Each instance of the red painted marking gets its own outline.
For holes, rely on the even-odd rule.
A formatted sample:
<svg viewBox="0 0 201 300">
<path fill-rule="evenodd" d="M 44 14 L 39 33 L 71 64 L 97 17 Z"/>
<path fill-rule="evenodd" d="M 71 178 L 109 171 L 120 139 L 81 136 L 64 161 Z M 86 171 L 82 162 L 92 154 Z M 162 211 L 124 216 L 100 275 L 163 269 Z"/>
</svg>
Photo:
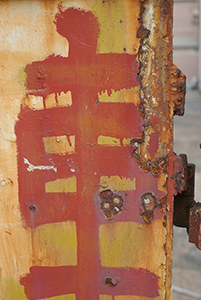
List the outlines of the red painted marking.
<svg viewBox="0 0 201 300">
<path fill-rule="evenodd" d="M 99 92 L 107 90 L 110 95 L 111 89 L 118 90 L 125 88 L 130 88 L 140 84 L 136 75 L 139 69 L 138 63 L 136 59 L 136 55 L 122 54 L 96 54 L 97 42 L 99 31 L 98 21 L 90 11 L 87 12 L 71 8 L 63 12 L 61 10 L 56 16 L 56 24 L 58 32 L 69 41 L 69 54 L 68 58 L 52 55 L 43 61 L 37 62 L 27 65 L 25 70 L 27 74 L 27 89 L 33 90 L 32 94 L 44 96 L 52 93 L 72 91 L 73 97 L 73 101 L 79 101 L 79 105 L 81 105 L 80 95 L 86 97 L 92 101 L 97 98 Z"/>
<path fill-rule="evenodd" d="M 77 283 L 76 280 L 76 267 L 47 267 L 41 267 L 35 266 L 30 268 L 30 273 L 20 279 L 20 284 L 24 285 L 26 295 L 28 299 L 33 300 L 44 298 L 48 298 L 53 297 L 59 295 L 70 294 L 75 292 Z"/>
<path fill-rule="evenodd" d="M 99 294 L 118 295 L 132 295 L 156 298 L 155 297 L 159 296 L 158 289 L 158 279 L 156 275 L 144 269 L 124 268 L 101 268 L 99 275 L 98 285 L 94 287 L 94 280 L 93 276 L 88 284 L 92 289 L 96 289 Z M 25 288 L 25 292 L 28 299 L 33 300 L 68 294 L 72 293 L 79 296 L 79 289 L 77 280 L 78 276 L 76 267 L 30 267 L 30 273 L 21 278 L 20 282 Z M 105 284 L 106 277 L 114 279 L 117 283 L 115 288 Z"/>
<path fill-rule="evenodd" d="M 137 107 L 133 104 L 109 103 L 97 103 L 98 93 L 107 90 L 109 95 L 112 89 L 117 90 L 133 87 L 140 84 L 137 78 L 138 66 L 136 56 L 127 54 L 96 54 L 97 41 L 99 29 L 97 20 L 92 13 L 72 8 L 57 14 L 55 23 L 57 27 L 57 31 L 70 42 L 69 58 L 52 55 L 43 61 L 34 62 L 26 67 L 27 79 L 27 88 L 32 90 L 31 94 L 45 97 L 49 94 L 72 91 L 73 106 L 66 108 L 57 108 L 39 111 L 32 111 L 28 108 L 22 108 L 15 129 L 17 137 L 18 159 L 19 195 L 20 207 L 26 226 L 35 227 L 41 224 L 71 220 L 76 220 L 78 245 L 77 253 L 78 257 L 78 265 L 74 267 L 32 267 L 29 274 L 20 281 L 25 287 L 25 293 L 29 299 L 36 299 L 71 293 L 75 291 L 77 300 L 84 300 L 89 299 L 98 300 L 101 293 L 106 289 L 103 278 L 108 275 L 108 270 L 100 267 L 98 231 L 98 226 L 106 222 L 103 213 L 100 209 L 100 199 L 98 193 L 100 176 L 107 176 L 116 175 L 133 178 L 138 177 L 143 173 L 144 177 L 137 185 L 138 190 L 122 194 L 126 199 L 125 206 L 132 207 L 130 211 L 125 209 L 115 220 L 135 220 L 143 222 L 140 218 L 139 205 L 134 199 L 139 199 L 144 192 L 144 180 L 149 179 L 150 189 L 157 188 L 157 182 L 146 172 L 139 170 L 136 162 L 131 159 L 131 147 L 104 147 L 97 145 L 97 139 L 99 135 L 103 135 L 121 138 L 136 138 L 140 136 L 142 131 L 142 121 L 137 112 Z M 117 289 L 120 294 L 128 292 L 145 296 L 153 290 L 153 295 L 157 297 L 157 279 L 154 283 L 147 278 L 151 275 L 148 271 L 137 271 L 133 269 L 128 272 L 123 269 L 116 269 L 117 273 L 121 274 L 124 281 L 129 287 L 127 292 L 121 283 Z M 71 155 L 46 154 L 42 140 L 42 136 L 75 135 L 76 153 Z M 60 178 L 66 178 L 75 175 L 77 178 L 77 194 L 45 194 L 45 183 Z M 28 172 L 23 160 L 24 156 L 34 165 L 49 165 L 52 160 L 58 170 L 57 174 L 53 170 L 46 171 L 36 170 L 32 172 Z M 144 283 L 139 280 L 144 273 L 148 274 L 145 281 L 147 289 L 138 289 L 134 283 L 144 288 Z M 29 209 L 29 205 L 34 205 L 36 210 Z M 72 166 L 76 170 L 73 174 L 70 170 Z M 157 278 L 152 273 L 151 277 Z"/>
<path fill-rule="evenodd" d="M 157 151 L 159 146 L 158 145 L 159 141 L 160 133 L 161 132 L 157 131 L 153 133 L 152 132 L 149 144 L 149 148 L 148 150 L 152 160 L 153 158 L 154 160 L 154 157 Z"/>
<path fill-rule="evenodd" d="M 11 232 L 7 231 L 4 231 L 7 233 L 11 235 Z"/>
</svg>

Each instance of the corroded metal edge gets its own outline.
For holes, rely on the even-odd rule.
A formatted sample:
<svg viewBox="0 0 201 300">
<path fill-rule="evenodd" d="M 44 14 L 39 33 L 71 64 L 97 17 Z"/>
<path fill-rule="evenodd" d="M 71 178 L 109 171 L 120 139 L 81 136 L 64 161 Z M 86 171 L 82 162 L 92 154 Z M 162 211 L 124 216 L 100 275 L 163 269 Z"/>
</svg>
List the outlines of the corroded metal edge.
<svg viewBox="0 0 201 300">
<path fill-rule="evenodd" d="M 140 39 L 140 47 L 138 55 L 140 66 L 139 78 L 141 83 L 141 103 L 139 109 L 139 113 L 144 120 L 144 127 L 143 136 L 138 139 L 133 141 L 136 145 L 136 148 L 133 152 L 133 156 L 137 161 L 141 168 L 151 172 L 155 175 L 157 175 L 161 172 L 167 173 L 167 166 L 165 162 L 172 148 L 172 128 L 173 106 L 170 99 L 168 87 L 169 83 L 169 76 L 170 68 L 172 65 L 172 1 L 169 0 L 163 1 L 144 0 L 146 1 L 142 1 L 140 19 L 141 25 L 137 34 Z M 151 158 L 149 146 L 150 146 L 151 135 L 159 133 L 158 148 L 153 158 Z"/>
<path fill-rule="evenodd" d="M 166 215 L 166 235 L 164 249 L 166 256 L 164 278 L 164 288 L 163 299 L 171 299 L 172 257 L 172 234 L 173 194 L 175 193 L 173 180 L 169 180 L 173 170 L 173 164 L 175 157 L 173 150 L 173 116 L 175 113 L 175 104 L 174 102 L 175 94 L 170 95 L 170 85 L 172 84 L 171 75 L 174 70 L 172 60 L 172 34 L 173 12 L 173 0 L 141 0 L 141 10 L 139 20 L 141 24 L 137 34 L 140 39 L 140 46 L 138 56 L 140 64 L 139 78 L 141 83 L 141 103 L 139 109 L 139 113 L 144 121 L 144 128 L 143 133 L 140 138 L 132 141 L 135 147 L 132 155 L 142 169 L 152 172 L 153 176 L 157 176 L 161 175 L 165 177 L 165 182 L 164 186 L 166 193 L 163 198 L 163 205 L 162 209 Z M 151 157 L 150 150 L 150 145 L 152 137 L 158 137 L 157 151 Z M 180 72 L 178 76 L 176 72 L 177 77 L 182 76 Z M 184 89 L 181 93 L 185 94 Z M 181 108 L 181 114 L 183 113 Z"/>
</svg>

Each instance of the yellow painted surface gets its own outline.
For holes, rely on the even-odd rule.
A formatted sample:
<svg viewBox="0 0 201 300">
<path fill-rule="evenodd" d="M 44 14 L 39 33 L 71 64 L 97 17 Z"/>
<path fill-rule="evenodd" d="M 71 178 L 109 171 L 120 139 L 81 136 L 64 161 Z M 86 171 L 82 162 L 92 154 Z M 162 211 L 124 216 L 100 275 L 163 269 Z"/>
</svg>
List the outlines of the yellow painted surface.
<svg viewBox="0 0 201 300">
<path fill-rule="evenodd" d="M 60 107 L 67 107 L 72 105 L 72 95 L 70 91 L 69 91 L 65 93 L 63 92 L 62 91 L 59 95 L 57 92 L 57 97 L 58 103 L 56 104 Z"/>
<path fill-rule="evenodd" d="M 157 298 L 143 297 L 139 296 L 129 295 L 116 295 L 118 296 L 114 296 L 114 300 L 148 300 L 159 299 Z"/>
<path fill-rule="evenodd" d="M 54 53 L 66 57 L 68 56 L 68 41 L 56 32 L 56 27 L 53 21 L 58 8 L 57 7 L 58 1 L 49 1 L 47 9 L 45 1 L 34 1 L 28 2 L 26 1 L 17 0 L 13 1 L 0 1 L 1 11 L 0 15 L 1 21 L 0 60 L 4 62 L 0 67 L 0 73 L 3 80 L 0 87 L 2 93 L 21 93 L 25 92 L 25 88 L 24 84 L 26 76 L 24 69 L 27 63 L 30 63 L 35 60 L 42 60 Z"/>
<path fill-rule="evenodd" d="M 72 135 L 67 138 L 67 136 L 65 135 L 63 136 L 57 136 L 47 137 L 43 137 L 43 141 L 46 153 L 65 154 L 73 154 L 75 151 L 75 137 L 76 136 Z M 69 137 L 69 141 L 68 139 Z"/>
<path fill-rule="evenodd" d="M 165 186 L 164 188 L 167 179 L 167 175 L 163 174 L 159 174 L 161 175 L 158 177 L 158 190 L 163 191 L 161 192 L 167 193 Z"/>
<path fill-rule="evenodd" d="M 137 54 L 138 52 L 139 44 L 139 40 L 136 35 L 132 33 L 137 31 L 140 25 L 139 21 L 137 21 L 139 17 L 141 4 L 139 1 L 135 0 L 123 0 L 122 2 L 123 4 L 125 20 L 126 22 L 124 39 L 125 43 L 125 46 L 127 53 L 133 54 Z"/>
<path fill-rule="evenodd" d="M 33 245 L 33 259 L 34 265 L 47 266 L 58 266 L 69 265 L 73 266 L 77 265 L 77 243 L 76 222 L 72 221 L 68 221 L 66 222 L 62 222 L 58 223 L 48 224 L 41 225 L 34 229 L 32 229 Z"/>
<path fill-rule="evenodd" d="M 101 261 L 101 265 L 104 267 L 114 267 L 118 268 L 123 267 L 123 268 L 130 267 L 141 268 L 145 268 L 153 271 L 155 265 L 157 268 L 159 261 L 163 261 L 164 257 L 164 253 L 162 251 L 162 244 L 159 252 L 158 245 L 158 241 L 163 239 L 164 229 L 163 231 L 161 227 L 162 220 L 155 220 L 150 224 L 141 224 L 133 222 L 117 222 L 110 224 L 104 224 L 99 226 L 100 257 Z"/>
<path fill-rule="evenodd" d="M 94 0 L 95 1 L 86 1 L 89 5 L 90 10 L 97 16 L 100 23 L 100 33 L 98 41 L 98 53 L 122 53 L 126 52 L 132 54 L 137 54 L 139 45 L 139 40 L 133 32 L 137 32 L 139 25 L 138 19 L 140 10 L 140 4 L 138 0 L 107 1 L 103 2 Z"/>
<path fill-rule="evenodd" d="M 66 294 L 68 295 L 63 295 L 49 298 L 41 299 L 42 300 L 76 300 L 76 295 L 74 294 Z"/>
<path fill-rule="evenodd" d="M 144 297 L 132 295 L 116 295 L 118 296 L 114 296 L 114 300 L 150 300 L 155 299 L 157 298 Z M 113 296 L 109 295 L 100 295 L 99 300 L 113 300 Z"/>
<path fill-rule="evenodd" d="M 53 94 L 49 94 L 45 99 L 45 107 L 48 109 L 56 107 L 56 102 L 55 93 L 51 93 Z"/>
<path fill-rule="evenodd" d="M 23 94 L 16 94 L 4 95 L 1 92 L 0 99 L 1 114 L 0 123 L 0 147 L 1 151 L 0 160 L 0 209 L 1 213 L 0 222 L 0 299 L 5 300 L 26 300 L 25 295 L 23 295 L 23 290 L 19 284 L 19 279 L 20 275 L 28 273 L 31 262 L 31 254 L 32 250 L 31 245 L 31 236 L 29 228 L 25 229 L 19 208 L 18 193 L 17 159 L 16 139 L 14 127 L 20 111 L 20 107 L 25 95 Z M 0 93 L 1 89 L 3 82 L 1 79 L 0 88 Z M 2 10 L 0 10 L 0 15 L 2 14 Z"/>
<path fill-rule="evenodd" d="M 23 105 L 25 105 L 29 107 L 30 109 L 35 110 L 40 110 L 44 109 L 43 101 L 43 97 L 39 97 L 38 95 L 38 97 L 31 95 L 26 95 L 23 100 Z"/>
<path fill-rule="evenodd" d="M 67 107 L 72 105 L 72 96 L 70 91 L 66 93 L 63 92 L 59 93 L 61 94 L 57 93 L 57 103 L 56 101 L 56 97 L 54 93 L 49 95 L 45 98 L 45 105 L 46 109 L 57 107 Z M 40 110 L 44 109 L 43 97 L 36 96 L 30 95 L 29 94 L 25 96 L 23 100 L 23 105 L 25 105 L 29 107 L 30 109 L 35 110 Z"/>
<path fill-rule="evenodd" d="M 77 190 L 77 184 L 76 177 L 75 176 L 71 177 L 62 179 L 58 179 L 54 181 L 50 181 L 45 184 L 45 189 L 46 193 L 75 193 Z"/>
<path fill-rule="evenodd" d="M 105 136 L 102 135 L 98 136 L 97 144 L 99 145 L 106 146 L 114 147 L 115 146 L 121 146 L 120 141 L 120 139 L 113 137 Z"/>
<path fill-rule="evenodd" d="M 99 300 L 113 300 L 113 297 L 110 295 L 100 295 L 99 298 Z"/>
<path fill-rule="evenodd" d="M 2 297 L 4 298 L 0 298 L 0 299 L 5 300 L 28 300 L 24 292 L 24 288 L 21 284 L 20 286 L 19 280 L 14 280 L 10 278 L 2 278 L 1 283 L 1 284 L 4 289 L 4 294 Z"/>
<path fill-rule="evenodd" d="M 133 222 L 117 222 L 119 223 L 106 224 L 100 225 L 99 230 L 99 235 L 101 255 L 101 265 L 105 267 L 136 267 L 137 253 L 139 249 L 143 246 L 143 226 L 137 223 Z"/>
<path fill-rule="evenodd" d="M 122 177 L 122 178 L 116 175 L 114 176 L 109 176 L 111 177 L 105 176 L 101 176 L 100 179 L 100 185 L 99 190 L 101 191 L 107 188 L 112 190 L 121 191 L 136 190 L 136 180 L 135 178 L 131 179 L 130 178 Z"/>
<path fill-rule="evenodd" d="M 130 143 L 130 139 L 128 138 L 124 138 L 123 141 L 123 146 L 128 146 L 132 143 Z"/>
<path fill-rule="evenodd" d="M 98 49 L 100 53 L 122 53 L 124 46 L 124 25 L 123 23 L 124 19 L 124 15 L 122 1 L 105 1 L 104 6 L 102 1 L 98 1 L 91 8 L 98 17 L 100 24 L 100 33 L 98 41 Z"/>
<path fill-rule="evenodd" d="M 70 91 L 66 93 L 62 92 L 59 94 L 58 92 L 56 96 L 55 97 L 55 93 L 49 94 L 45 99 L 45 105 L 48 110 L 48 108 L 61 107 L 67 107 L 72 105 L 72 96 Z M 56 102 L 56 98 L 57 96 L 57 100 Z"/>
<path fill-rule="evenodd" d="M 98 96 L 99 102 L 108 103 L 133 103 L 137 106 L 140 102 L 140 87 L 138 86 L 135 87 L 127 90 L 125 89 L 120 90 L 122 91 L 116 91 L 112 90 L 112 92 L 110 96 L 108 95 L 107 91 L 104 92 L 100 94 L 99 92 Z"/>
<path fill-rule="evenodd" d="M 119 138 L 106 136 L 100 135 L 97 140 L 97 144 L 103 146 L 115 147 L 116 146 L 121 147 L 121 140 Z M 122 143 L 123 146 L 129 146 L 130 144 L 130 139 L 128 138 L 123 138 Z"/>
</svg>

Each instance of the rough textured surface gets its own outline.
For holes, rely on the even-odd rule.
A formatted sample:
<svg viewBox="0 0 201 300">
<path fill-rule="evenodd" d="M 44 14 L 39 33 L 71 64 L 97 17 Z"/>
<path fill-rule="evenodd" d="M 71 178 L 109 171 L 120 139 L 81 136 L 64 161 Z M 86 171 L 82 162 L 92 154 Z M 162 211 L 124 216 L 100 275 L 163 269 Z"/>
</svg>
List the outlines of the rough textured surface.
<svg viewBox="0 0 201 300">
<path fill-rule="evenodd" d="M 201 141 L 200 136 L 201 121 L 200 117 L 201 105 L 201 97 L 198 91 L 187 91 L 186 100 L 186 110 L 185 115 L 181 118 L 176 116 L 174 121 L 175 133 L 174 150 L 178 153 L 186 153 L 188 157 L 188 162 L 196 164 L 195 183 L 196 187 L 195 192 L 195 197 L 196 201 L 200 201 L 201 185 L 200 186 L 201 176 L 201 151 L 199 145 Z M 173 285 L 201 294 L 201 251 L 196 248 L 196 246 L 188 242 L 188 236 L 185 229 L 174 227 L 173 257 Z M 191 297 L 173 292 L 173 300 L 192 300 Z"/>
<path fill-rule="evenodd" d="M 12 72 L 7 74 L 1 87 L 3 112 L 2 140 L 3 152 L 10 166 L 5 168 L 5 160 L 1 159 L 3 169 L 1 186 L 3 198 L 1 203 L 2 215 L 1 241 L 3 246 L 0 251 L 2 284 L 0 291 L 4 300 L 41 299 L 52 297 L 81 300 L 92 299 L 124 299 L 152 298 L 171 299 L 172 196 L 175 192 L 175 180 L 170 176 L 177 173 L 177 166 L 172 148 L 174 101 L 169 95 L 172 61 L 172 1 L 130 1 L 87 1 L 79 1 L 80 8 L 70 2 L 46 1 L 33 1 L 30 5 L 23 1 L 2 2 L 2 21 L 5 27 L 1 54 L 7 68 L 10 57 L 13 65 Z M 109 221 L 102 211 L 115 202 Z M 20 29 L 21 34 L 12 36 L 12 28 Z M 30 31 L 26 31 L 28 18 Z M 110 192 L 110 198 L 104 192 Z M 7 133 L 6 124 L 10 126 Z M 119 209 L 120 213 L 113 213 Z"/>
</svg>

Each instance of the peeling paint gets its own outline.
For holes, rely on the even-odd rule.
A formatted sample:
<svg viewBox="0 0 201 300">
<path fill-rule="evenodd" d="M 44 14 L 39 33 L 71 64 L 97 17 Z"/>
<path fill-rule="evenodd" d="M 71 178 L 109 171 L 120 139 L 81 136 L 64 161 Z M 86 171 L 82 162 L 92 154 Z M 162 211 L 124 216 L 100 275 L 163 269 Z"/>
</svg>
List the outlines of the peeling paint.
<svg viewBox="0 0 201 300">
<path fill-rule="evenodd" d="M 5 94 L 1 99 L 2 108 L 0 144 L 3 151 L 0 167 L 7 172 L 1 174 L 2 199 L 0 203 L 2 228 L 0 258 L 2 265 L 2 278 L 10 277 L 9 286 L 4 280 L 0 295 L 2 299 L 18 297 L 32 299 L 92 299 L 111 300 L 147 298 L 170 299 L 171 234 L 172 202 L 171 198 L 174 191 L 174 178 L 172 146 L 173 113 L 183 111 L 177 92 L 184 94 L 183 75 L 173 68 L 172 61 L 172 1 L 134 0 L 104 1 L 89 0 L 71 1 L 25 1 L 1 2 L 2 41 L 2 77 L 1 92 Z M 11 294 L 6 293 L 8 287 L 12 286 Z M 93 287 L 88 285 L 93 281 Z"/>
<path fill-rule="evenodd" d="M 27 171 L 32 172 L 35 170 L 55 170 L 53 171 L 57 172 L 57 167 L 51 166 L 41 166 L 43 165 L 39 166 L 35 166 L 28 161 L 28 159 L 24 158 L 24 163 L 27 164 L 28 164 L 28 166 Z"/>
</svg>

